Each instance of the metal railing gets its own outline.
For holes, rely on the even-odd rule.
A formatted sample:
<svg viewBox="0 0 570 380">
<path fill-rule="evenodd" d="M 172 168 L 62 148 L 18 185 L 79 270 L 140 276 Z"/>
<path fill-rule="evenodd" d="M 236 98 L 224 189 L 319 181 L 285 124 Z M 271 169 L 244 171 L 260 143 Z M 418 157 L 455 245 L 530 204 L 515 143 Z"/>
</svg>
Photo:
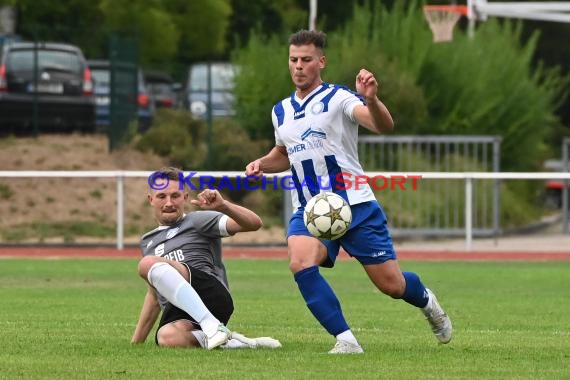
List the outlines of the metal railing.
<svg viewBox="0 0 570 380">
<path fill-rule="evenodd" d="M 413 172 L 500 172 L 501 136 L 416 135 L 402 136 L 364 135 L 359 137 L 358 148 L 360 161 L 366 171 Z M 435 237 L 461 236 L 463 229 L 462 220 L 463 200 L 461 194 L 461 187 L 449 179 L 436 179 L 422 184 L 422 191 L 412 192 L 377 192 L 377 198 L 388 209 L 394 237 L 417 236 Z M 473 225 L 476 236 L 497 236 L 501 234 L 500 225 L 500 179 L 491 182 L 485 181 L 477 181 L 473 184 L 474 198 L 473 208 L 478 211 L 474 214 Z M 433 211 L 434 198 L 442 198 L 447 201 L 439 206 L 437 212 Z"/>
<path fill-rule="evenodd" d="M 368 177 L 383 176 L 389 178 L 415 175 L 421 176 L 422 180 L 428 180 L 443 179 L 464 181 L 464 190 L 465 206 L 463 218 L 465 222 L 464 227 L 465 247 L 467 251 L 471 250 L 474 233 L 473 224 L 473 180 L 541 180 L 556 179 L 570 181 L 570 172 L 510 172 L 500 173 L 466 172 L 451 172 L 447 173 L 439 172 L 367 172 Z M 121 251 L 124 247 L 124 214 L 125 210 L 124 195 L 124 179 L 129 178 L 147 178 L 154 172 L 146 171 L 0 171 L 0 178 L 116 178 L 116 247 Z M 220 178 L 224 177 L 243 178 L 243 172 L 231 171 L 227 172 L 196 172 L 194 177 L 209 177 Z M 567 234 L 568 228 L 568 207 L 562 209 L 564 223 L 563 230 Z M 291 173 L 278 173 L 276 177 L 282 177 Z"/>
</svg>

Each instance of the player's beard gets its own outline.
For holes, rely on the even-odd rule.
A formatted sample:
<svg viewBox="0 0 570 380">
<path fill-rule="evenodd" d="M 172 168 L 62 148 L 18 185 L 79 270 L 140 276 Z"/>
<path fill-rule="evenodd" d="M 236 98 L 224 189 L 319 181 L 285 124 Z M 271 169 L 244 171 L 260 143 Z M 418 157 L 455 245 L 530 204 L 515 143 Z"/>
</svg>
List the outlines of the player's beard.
<svg viewBox="0 0 570 380">
<path fill-rule="evenodd" d="M 162 225 L 171 225 L 175 224 L 182 218 L 183 214 L 181 211 L 177 210 L 172 210 L 175 212 L 166 212 L 161 210 L 160 213 L 158 220 L 159 218 L 159 224 Z"/>
<path fill-rule="evenodd" d="M 307 93 L 313 90 L 321 84 L 322 84 L 322 80 L 319 78 L 312 78 L 306 75 L 301 76 L 293 76 L 293 82 L 298 91 L 298 96 L 300 92 L 301 93 Z"/>
<path fill-rule="evenodd" d="M 307 77 L 305 76 L 293 76 L 293 82 L 296 87 L 298 89 L 303 91 L 309 88 L 311 83 L 309 82 Z"/>
</svg>

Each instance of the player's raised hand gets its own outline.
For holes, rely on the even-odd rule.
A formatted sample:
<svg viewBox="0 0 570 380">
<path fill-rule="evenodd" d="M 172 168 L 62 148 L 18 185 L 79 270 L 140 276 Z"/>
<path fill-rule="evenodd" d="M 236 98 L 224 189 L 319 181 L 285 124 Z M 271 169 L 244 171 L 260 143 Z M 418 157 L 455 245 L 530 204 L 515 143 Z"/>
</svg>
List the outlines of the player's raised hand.
<svg viewBox="0 0 570 380">
<path fill-rule="evenodd" d="M 246 167 L 245 174 L 248 176 L 259 176 L 263 175 L 263 171 L 261 168 L 261 159 L 258 159 L 254 161 L 249 163 Z"/>
<path fill-rule="evenodd" d="M 223 205 L 224 199 L 221 194 L 217 190 L 211 189 L 206 189 L 197 195 L 197 199 L 192 199 L 191 203 L 203 209 L 210 210 L 214 210 Z"/>
<path fill-rule="evenodd" d="M 359 94 L 368 99 L 376 97 L 379 85 L 376 79 L 373 74 L 369 71 L 365 69 L 361 69 L 356 77 L 356 89 Z"/>
</svg>

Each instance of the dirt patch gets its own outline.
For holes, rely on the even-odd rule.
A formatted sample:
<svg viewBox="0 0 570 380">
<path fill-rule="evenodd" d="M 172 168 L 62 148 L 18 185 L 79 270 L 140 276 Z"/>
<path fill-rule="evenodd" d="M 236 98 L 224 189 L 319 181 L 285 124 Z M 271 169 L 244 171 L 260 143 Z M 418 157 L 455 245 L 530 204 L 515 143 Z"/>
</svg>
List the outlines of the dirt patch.
<svg viewBox="0 0 570 380">
<path fill-rule="evenodd" d="M 45 243 L 50 244 L 69 243 L 114 244 L 116 223 L 116 180 L 112 178 L 0 178 L 0 243 Z M 7 137 L 0 140 L 0 170 L 11 171 L 49 170 L 54 171 L 96 171 L 119 170 L 154 171 L 167 164 L 166 160 L 154 154 L 141 152 L 129 147 L 110 152 L 106 135 L 89 135 L 73 134 L 68 135 L 43 135 L 37 138 L 24 138 Z M 125 243 L 136 245 L 141 234 L 156 226 L 146 200 L 147 182 L 140 178 L 126 178 L 125 183 Z M 229 238 L 229 242 L 239 244 L 280 243 L 284 241 L 283 228 L 273 226 L 254 233 L 248 233 Z"/>
</svg>

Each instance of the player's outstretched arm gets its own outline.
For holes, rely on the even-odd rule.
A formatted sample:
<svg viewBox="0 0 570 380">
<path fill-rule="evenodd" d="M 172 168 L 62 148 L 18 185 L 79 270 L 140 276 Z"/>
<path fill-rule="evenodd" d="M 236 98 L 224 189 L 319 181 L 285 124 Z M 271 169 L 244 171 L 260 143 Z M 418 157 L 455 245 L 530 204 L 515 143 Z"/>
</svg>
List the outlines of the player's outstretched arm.
<svg viewBox="0 0 570 380">
<path fill-rule="evenodd" d="M 354 110 L 354 115 L 359 124 L 373 132 L 378 133 L 384 133 L 391 132 L 394 128 L 394 123 L 391 114 L 385 105 L 378 99 L 377 94 L 379 85 L 373 74 L 365 69 L 361 69 L 356 78 L 356 86 L 357 92 L 365 98 L 366 102 L 366 106 L 357 106 Z"/>
<path fill-rule="evenodd" d="M 197 199 L 191 201 L 191 203 L 200 207 L 203 209 L 214 210 L 223 213 L 229 217 L 226 227 L 228 232 L 233 235 L 238 232 L 255 231 L 261 228 L 263 224 L 261 218 L 254 212 L 242 206 L 233 203 L 224 199 L 220 193 L 216 190 L 210 189 L 206 189 L 199 194 L 198 193 Z"/>
<path fill-rule="evenodd" d="M 157 319 L 160 312 L 160 307 L 154 291 L 151 287 L 149 287 L 145 296 L 143 304 L 137 324 L 131 340 L 132 344 L 144 343 L 149 333 L 153 327 Z"/>
<path fill-rule="evenodd" d="M 248 176 L 260 176 L 264 173 L 277 173 L 290 169 L 290 164 L 285 146 L 277 145 L 266 155 L 250 163 L 246 167 L 245 174 Z"/>
</svg>

